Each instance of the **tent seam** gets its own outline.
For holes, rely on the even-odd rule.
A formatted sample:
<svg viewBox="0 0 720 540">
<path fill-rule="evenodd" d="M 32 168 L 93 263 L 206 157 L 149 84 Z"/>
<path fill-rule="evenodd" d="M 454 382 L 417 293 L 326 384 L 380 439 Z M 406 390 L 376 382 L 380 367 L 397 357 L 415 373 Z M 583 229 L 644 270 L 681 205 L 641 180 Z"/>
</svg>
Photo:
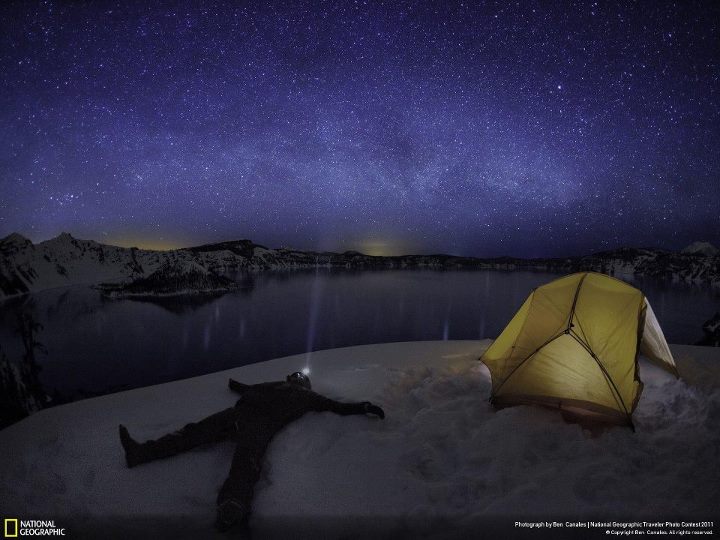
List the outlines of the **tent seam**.
<svg viewBox="0 0 720 540">
<path fill-rule="evenodd" d="M 570 334 L 579 344 L 583 346 L 601 370 L 604 376 L 614 398 L 622 407 L 630 422 L 631 427 L 632 425 L 632 420 L 631 415 L 626 406 L 613 380 L 607 372 L 597 356 L 592 350 L 589 345 L 582 340 L 575 332 L 571 332 Z"/>
<path fill-rule="evenodd" d="M 502 387 L 522 365 L 523 365 L 539 352 L 546 346 L 566 333 L 565 329 L 561 332 L 549 339 L 519 363 L 511 372 L 500 384 L 496 390 L 492 392 L 490 400 L 492 401 Z"/>
</svg>

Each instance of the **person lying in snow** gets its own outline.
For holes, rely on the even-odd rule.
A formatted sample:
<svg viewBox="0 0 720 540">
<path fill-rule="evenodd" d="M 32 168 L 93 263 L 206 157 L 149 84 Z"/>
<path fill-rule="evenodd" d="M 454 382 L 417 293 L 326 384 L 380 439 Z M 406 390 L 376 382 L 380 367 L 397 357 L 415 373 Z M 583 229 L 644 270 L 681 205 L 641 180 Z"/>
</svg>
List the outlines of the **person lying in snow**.
<svg viewBox="0 0 720 540">
<path fill-rule="evenodd" d="M 259 477 L 264 454 L 271 440 L 284 427 L 310 411 L 319 412 L 328 411 L 342 415 L 372 414 L 384 419 L 384 411 L 379 407 L 368 402 L 354 403 L 343 403 L 322 396 L 312 391 L 309 377 L 299 372 L 287 376 L 285 381 L 246 385 L 230 379 L 229 387 L 241 395 L 235 406 L 212 415 L 196 423 L 188 424 L 180 430 L 157 439 L 141 443 L 134 441 L 123 424 L 119 426 L 120 441 L 124 449 L 128 467 L 171 456 L 203 444 L 232 439 L 236 439 L 236 447 L 229 474 L 220 490 L 217 500 L 217 513 L 216 528 L 226 530 L 236 523 L 244 521 L 249 514 L 254 486 Z"/>
</svg>

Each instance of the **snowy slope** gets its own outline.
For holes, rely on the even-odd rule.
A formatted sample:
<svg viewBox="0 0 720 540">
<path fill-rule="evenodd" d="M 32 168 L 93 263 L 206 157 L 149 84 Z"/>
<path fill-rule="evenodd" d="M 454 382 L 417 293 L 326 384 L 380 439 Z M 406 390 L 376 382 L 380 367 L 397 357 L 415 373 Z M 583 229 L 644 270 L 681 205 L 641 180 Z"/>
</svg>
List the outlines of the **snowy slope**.
<svg viewBox="0 0 720 540">
<path fill-rule="evenodd" d="M 6 295 L 77 284 L 91 284 L 107 281 L 129 281 L 149 270 L 160 266 L 160 256 L 153 252 L 103 245 L 93 241 L 78 240 L 63 232 L 59 237 L 35 245 L 18 235 L 12 235 L 0 241 L 0 287 Z"/>
<path fill-rule="evenodd" d="M 123 422 L 138 439 L 153 438 L 233 404 L 236 396 L 225 387 L 228 376 L 249 383 L 280 379 L 287 373 L 309 366 L 316 391 L 345 400 L 371 400 L 385 407 L 387 419 L 310 414 L 281 432 L 271 445 L 256 493 L 250 527 L 257 536 L 298 537 L 298 528 L 336 527 L 350 537 L 385 533 L 387 538 L 424 536 L 456 538 L 494 526 L 512 532 L 508 524 L 518 519 L 714 519 L 720 494 L 720 431 L 720 350 L 687 346 L 672 346 L 683 380 L 678 381 L 645 362 L 640 373 L 646 387 L 634 418 L 638 433 L 616 427 L 595 438 L 574 424 L 566 424 L 557 412 L 520 406 L 496 412 L 489 407 L 490 373 L 476 360 L 490 341 L 448 341 L 381 344 L 332 350 L 284 358 L 199 377 L 78 402 L 43 411 L 0 432 L 0 515 L 51 517 L 76 530 L 144 536 L 175 534 L 185 537 L 212 537 L 215 497 L 229 466 L 234 445 L 225 443 L 127 470 L 115 430 Z"/>
</svg>

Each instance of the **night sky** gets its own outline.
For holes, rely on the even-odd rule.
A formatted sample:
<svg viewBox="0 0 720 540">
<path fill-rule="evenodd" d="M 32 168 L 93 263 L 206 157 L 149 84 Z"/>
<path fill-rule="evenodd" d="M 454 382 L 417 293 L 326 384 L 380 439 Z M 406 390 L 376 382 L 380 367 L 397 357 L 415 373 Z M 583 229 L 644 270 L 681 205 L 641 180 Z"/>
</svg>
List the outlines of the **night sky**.
<svg viewBox="0 0 720 540">
<path fill-rule="evenodd" d="M 65 231 L 101 242 L 165 248 L 244 238 L 273 247 L 364 251 L 373 255 L 439 252 L 480 256 L 509 255 L 528 256 L 581 254 L 626 245 L 679 249 L 694 240 L 720 241 L 720 2 L 390 2 L 238 2 L 217 7 L 208 2 L 41 2 L 2 3 L 0 18 L 0 237 L 15 230 L 38 242 Z"/>
</svg>

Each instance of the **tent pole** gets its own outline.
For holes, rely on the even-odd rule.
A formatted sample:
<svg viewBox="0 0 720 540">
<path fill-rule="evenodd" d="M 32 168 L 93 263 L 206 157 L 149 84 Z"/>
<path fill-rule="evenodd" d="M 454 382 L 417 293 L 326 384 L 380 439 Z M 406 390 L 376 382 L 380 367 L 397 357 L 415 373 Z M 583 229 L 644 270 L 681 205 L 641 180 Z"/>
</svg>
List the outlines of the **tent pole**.
<svg viewBox="0 0 720 540">
<path fill-rule="evenodd" d="M 505 378 L 494 392 L 492 392 L 491 401 L 497 393 L 502 387 L 509 378 L 526 362 L 551 342 L 565 334 L 566 333 L 565 329 L 558 334 L 549 339 L 535 350 L 518 364 Z"/>
</svg>

